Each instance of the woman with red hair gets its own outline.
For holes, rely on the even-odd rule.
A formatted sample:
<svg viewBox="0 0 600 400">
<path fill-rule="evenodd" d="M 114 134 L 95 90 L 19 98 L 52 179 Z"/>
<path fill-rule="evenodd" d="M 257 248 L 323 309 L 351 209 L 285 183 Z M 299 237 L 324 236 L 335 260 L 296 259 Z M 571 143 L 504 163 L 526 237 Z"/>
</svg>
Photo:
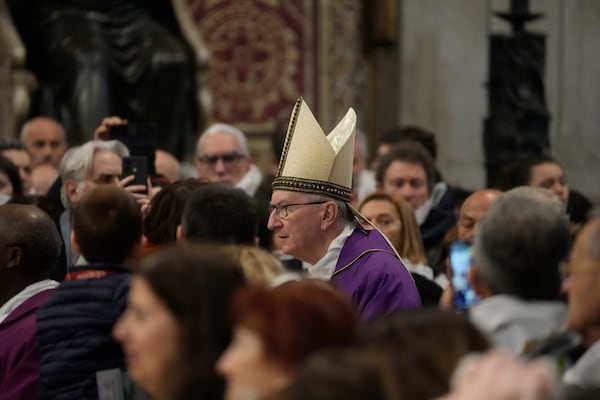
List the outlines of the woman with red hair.
<svg viewBox="0 0 600 400">
<path fill-rule="evenodd" d="M 357 313 L 347 299 L 328 283 L 315 280 L 293 281 L 271 289 L 260 287 L 247 287 L 240 290 L 234 297 L 231 310 L 234 328 L 233 341 L 222 355 L 217 363 L 217 371 L 226 378 L 227 384 L 225 400 L 259 399 L 278 392 L 287 387 L 294 375 L 296 370 L 308 355 L 325 348 L 347 347 L 354 344 L 357 322 Z"/>
</svg>

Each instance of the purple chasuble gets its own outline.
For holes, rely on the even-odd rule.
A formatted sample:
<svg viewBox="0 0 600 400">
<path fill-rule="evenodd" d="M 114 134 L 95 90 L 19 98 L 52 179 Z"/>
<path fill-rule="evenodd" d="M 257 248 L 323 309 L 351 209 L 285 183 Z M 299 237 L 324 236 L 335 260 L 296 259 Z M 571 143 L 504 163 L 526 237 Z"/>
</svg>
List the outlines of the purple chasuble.
<svg viewBox="0 0 600 400">
<path fill-rule="evenodd" d="M 397 257 L 392 249 L 381 233 L 376 230 L 367 231 L 357 227 L 343 245 L 331 280 L 339 289 L 349 297 L 360 313 L 362 320 L 368 320 L 378 316 L 389 314 L 398 311 L 417 308 L 421 306 L 421 300 L 415 284 L 410 274 Z"/>
</svg>

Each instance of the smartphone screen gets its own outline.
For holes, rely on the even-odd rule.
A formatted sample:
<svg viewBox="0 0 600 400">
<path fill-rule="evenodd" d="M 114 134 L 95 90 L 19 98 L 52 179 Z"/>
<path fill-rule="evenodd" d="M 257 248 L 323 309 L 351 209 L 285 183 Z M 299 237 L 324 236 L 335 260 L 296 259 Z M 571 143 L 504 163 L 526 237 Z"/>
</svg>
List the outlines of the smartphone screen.
<svg viewBox="0 0 600 400">
<path fill-rule="evenodd" d="M 477 303 L 479 300 L 469 283 L 467 274 L 471 264 L 472 252 L 471 245 L 460 242 L 451 243 L 450 252 L 450 263 L 453 275 L 452 279 L 452 283 L 454 290 L 454 304 L 457 309 L 469 309 L 472 305 Z"/>
</svg>

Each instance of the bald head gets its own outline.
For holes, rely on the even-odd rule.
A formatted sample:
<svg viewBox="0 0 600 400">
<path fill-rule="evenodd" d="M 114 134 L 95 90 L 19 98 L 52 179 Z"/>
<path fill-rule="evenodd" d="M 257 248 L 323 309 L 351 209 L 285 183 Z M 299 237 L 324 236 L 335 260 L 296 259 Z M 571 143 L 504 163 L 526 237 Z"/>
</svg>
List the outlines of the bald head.
<svg viewBox="0 0 600 400">
<path fill-rule="evenodd" d="M 36 117 L 27 122 L 23 127 L 21 131 L 21 141 L 25 146 L 31 157 L 32 167 L 44 163 L 50 163 L 58 167 L 59 164 L 67 148 L 65 133 L 63 128 L 58 122 L 53 119 L 45 117 Z"/>
<path fill-rule="evenodd" d="M 7 204 L 0 207 L 0 243 L 9 246 L 17 246 L 21 248 L 21 263 L 29 267 L 42 270 L 46 270 L 49 264 L 53 267 L 58 260 L 61 246 L 61 241 L 59 233 L 55 225 L 48 215 L 43 211 L 35 206 L 18 204 Z"/>
<path fill-rule="evenodd" d="M 155 165 L 156 173 L 164 177 L 170 182 L 174 182 L 180 180 L 181 176 L 181 166 L 178 160 L 171 154 L 163 150 L 157 149 L 155 155 Z"/>
<path fill-rule="evenodd" d="M 501 196 L 502 192 L 494 189 L 485 189 L 474 192 L 464 202 L 460 210 L 458 225 L 458 240 L 467 243 L 472 243 L 478 224 L 485 215 L 493 203 Z"/>
<path fill-rule="evenodd" d="M 61 240 L 56 226 L 47 214 L 35 206 L 16 204 L 7 204 L 0 207 L 0 244 L 2 248 L 0 252 L 0 305 L 9 298 L 31 283 L 48 278 L 57 266 L 61 248 Z"/>
</svg>

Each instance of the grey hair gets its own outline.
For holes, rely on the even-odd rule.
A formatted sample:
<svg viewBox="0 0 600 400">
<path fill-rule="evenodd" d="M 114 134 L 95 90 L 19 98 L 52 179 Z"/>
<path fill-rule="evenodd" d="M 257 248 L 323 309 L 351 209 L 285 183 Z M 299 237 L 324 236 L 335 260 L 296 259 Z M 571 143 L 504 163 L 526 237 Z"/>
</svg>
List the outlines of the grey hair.
<svg viewBox="0 0 600 400">
<path fill-rule="evenodd" d="M 561 280 L 559 266 L 567 257 L 570 243 L 568 225 L 563 213 L 559 213 L 550 202 L 518 192 L 505 195 L 491 206 L 475 235 L 473 251 L 473 265 L 492 295 L 497 294 L 506 294 L 515 296 L 524 300 L 545 300 L 556 299 L 560 293 Z"/>
<path fill-rule="evenodd" d="M 245 157 L 249 157 L 249 151 L 246 137 L 243 132 L 239 129 L 231 125 L 222 123 L 215 123 L 208 127 L 199 137 L 197 145 L 197 149 L 199 149 L 208 137 L 223 133 L 233 136 L 236 140 L 240 148 L 242 153 Z"/>
<path fill-rule="evenodd" d="M 499 200 L 508 199 L 515 197 L 520 197 L 527 198 L 547 204 L 551 207 L 558 213 L 567 216 L 566 213 L 565 205 L 557 195 L 551 191 L 547 189 L 537 187 L 525 186 L 519 186 L 505 192 L 500 196 Z"/>
<path fill-rule="evenodd" d="M 338 214 L 335 220 L 341 225 L 345 225 L 346 223 L 354 221 L 355 219 L 347 203 L 343 201 L 330 197 L 324 195 L 316 194 L 311 194 L 309 197 L 309 201 L 330 201 L 334 202 L 337 206 L 338 210 Z"/>
<path fill-rule="evenodd" d="M 69 203 L 65 186 L 67 181 L 71 181 L 79 184 L 87 178 L 91 176 L 93 172 L 93 168 L 94 154 L 99 151 L 108 151 L 116 153 L 120 158 L 129 157 L 129 152 L 126 146 L 119 141 L 115 140 L 105 141 L 93 140 L 79 146 L 69 149 L 61 161 L 59 168 L 59 173 L 62 181 L 61 194 L 61 201 L 64 207 L 68 207 Z"/>
</svg>

